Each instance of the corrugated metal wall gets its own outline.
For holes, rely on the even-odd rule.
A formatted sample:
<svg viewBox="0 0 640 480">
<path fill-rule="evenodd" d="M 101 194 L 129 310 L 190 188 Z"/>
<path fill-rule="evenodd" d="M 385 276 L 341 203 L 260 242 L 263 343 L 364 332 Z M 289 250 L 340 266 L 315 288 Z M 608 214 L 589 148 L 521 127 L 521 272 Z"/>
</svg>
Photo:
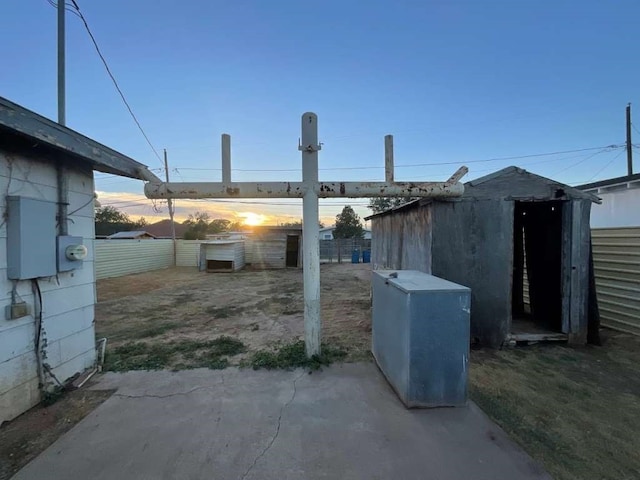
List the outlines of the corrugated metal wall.
<svg viewBox="0 0 640 480">
<path fill-rule="evenodd" d="M 201 240 L 177 240 L 177 266 L 187 266 L 194 267 L 199 266 L 200 256 L 200 248 Z"/>
<path fill-rule="evenodd" d="M 608 327 L 640 335 L 640 227 L 625 227 L 623 228 L 614 228 L 592 229 L 592 238 L 596 286 L 602 325 Z M 529 305 L 528 286 L 525 272 L 524 291 L 524 298 L 525 304 Z"/>
<path fill-rule="evenodd" d="M 602 325 L 640 335 L 640 227 L 593 229 L 592 234 L 594 264 L 598 299 Z"/>
<path fill-rule="evenodd" d="M 95 240 L 95 262 L 97 279 L 115 277 L 155 270 L 170 267 L 173 263 L 173 249 L 172 240 L 156 239 L 152 240 Z"/>
</svg>

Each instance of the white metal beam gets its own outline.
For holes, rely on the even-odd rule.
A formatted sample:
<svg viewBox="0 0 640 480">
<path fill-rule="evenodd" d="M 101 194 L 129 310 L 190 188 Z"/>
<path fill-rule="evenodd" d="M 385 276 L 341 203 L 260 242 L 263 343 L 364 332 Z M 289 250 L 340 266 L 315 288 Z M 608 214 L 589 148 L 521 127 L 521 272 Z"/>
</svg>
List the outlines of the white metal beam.
<svg viewBox="0 0 640 480">
<path fill-rule="evenodd" d="M 222 135 L 222 182 L 200 182 L 162 183 L 157 177 L 145 185 L 145 195 L 152 199 L 258 198 L 303 198 L 303 247 L 305 344 L 307 356 L 319 355 L 321 351 L 320 273 L 319 254 L 319 223 L 318 198 L 359 197 L 429 197 L 440 198 L 462 196 L 465 187 L 458 181 L 468 172 L 467 167 L 461 167 L 445 182 L 394 182 L 393 136 L 385 136 L 385 182 L 318 182 L 318 152 L 321 148 L 318 139 L 318 126 L 317 117 L 314 113 L 308 112 L 302 115 L 301 142 L 299 149 L 302 153 L 302 182 L 231 182 L 230 135 Z"/>
<path fill-rule="evenodd" d="M 149 183 L 145 184 L 145 194 L 148 198 L 157 199 L 173 198 L 178 199 L 227 198 L 303 198 L 308 188 L 314 190 L 319 198 L 342 198 L 406 196 L 421 197 L 458 197 L 465 191 L 463 185 L 457 182 L 431 182 L 427 183 L 397 182 L 392 183 L 382 182 L 319 182 L 312 185 L 304 182 L 233 182 L 228 183 L 214 182 L 191 182 Z"/>
</svg>

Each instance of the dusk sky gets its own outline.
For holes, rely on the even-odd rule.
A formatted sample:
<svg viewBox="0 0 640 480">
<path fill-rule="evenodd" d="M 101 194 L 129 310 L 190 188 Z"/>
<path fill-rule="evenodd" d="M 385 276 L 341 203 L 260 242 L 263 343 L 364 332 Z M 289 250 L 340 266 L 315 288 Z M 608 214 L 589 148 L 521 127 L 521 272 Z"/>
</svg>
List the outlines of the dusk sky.
<svg viewBox="0 0 640 480">
<path fill-rule="evenodd" d="M 637 29 L 640 7 L 639 0 L 562 0 L 322 1 L 255 1 L 77 0 L 117 81 L 158 153 L 168 149 L 172 181 L 220 181 L 220 133 L 232 134 L 232 179 L 240 181 L 301 180 L 301 159 L 297 147 L 302 112 L 313 111 L 319 115 L 321 180 L 384 180 L 383 136 L 394 134 L 397 180 L 445 180 L 462 164 L 471 168 L 466 180 L 512 165 L 573 185 L 626 174 L 624 109 L 630 101 L 635 108 L 634 142 L 640 144 L 640 67 L 636 60 L 640 39 Z M 78 16 L 67 14 L 67 125 L 147 165 L 162 177 L 161 163 L 138 130 L 112 84 Z M 56 120 L 56 10 L 45 0 L 1 0 L 0 5 L 0 95 Z M 254 213 L 269 225 L 301 218 L 301 201 L 270 200 L 264 201 L 178 201 L 178 219 L 195 210 L 208 211 L 213 218 L 240 219 Z M 166 218 L 168 212 L 156 213 L 142 194 L 143 182 L 96 173 L 96 188 L 102 205 L 113 205 L 134 216 Z M 345 204 L 351 204 L 362 217 L 369 213 L 366 199 L 321 201 L 321 219 L 329 225 Z M 584 150 L 539 157 L 535 154 Z"/>
</svg>

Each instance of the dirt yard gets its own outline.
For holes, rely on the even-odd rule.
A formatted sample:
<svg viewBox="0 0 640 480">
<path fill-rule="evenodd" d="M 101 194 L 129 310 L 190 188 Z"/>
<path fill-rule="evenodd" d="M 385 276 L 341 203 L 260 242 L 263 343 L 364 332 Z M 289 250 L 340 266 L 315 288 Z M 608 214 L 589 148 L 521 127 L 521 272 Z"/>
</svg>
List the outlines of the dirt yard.
<svg viewBox="0 0 640 480">
<path fill-rule="evenodd" d="M 303 272 L 299 269 L 244 271 L 233 273 L 204 273 L 192 268 L 174 268 L 118 278 L 99 280 L 97 286 L 96 327 L 97 337 L 108 337 L 109 367 L 113 369 L 148 368 L 188 368 L 199 366 L 223 367 L 229 364 L 239 364 L 254 352 L 303 339 Z M 326 264 L 321 266 L 321 287 L 323 330 L 323 340 L 328 346 L 346 350 L 346 360 L 368 359 L 370 346 L 370 264 Z M 215 345 L 210 343 L 221 336 L 240 341 L 243 345 Z M 212 356 L 211 348 L 231 353 L 223 365 L 219 363 L 220 355 Z M 131 363 L 127 359 L 139 354 L 143 360 Z"/>
<path fill-rule="evenodd" d="M 472 363 L 470 371 L 470 397 L 532 456 L 542 462 L 556 480 L 628 480 L 640 478 L 640 352 L 640 337 L 604 330 L 603 335 L 609 337 L 602 347 L 590 346 L 577 348 L 564 345 L 542 345 L 495 351 L 485 350 L 472 352 Z"/>
</svg>

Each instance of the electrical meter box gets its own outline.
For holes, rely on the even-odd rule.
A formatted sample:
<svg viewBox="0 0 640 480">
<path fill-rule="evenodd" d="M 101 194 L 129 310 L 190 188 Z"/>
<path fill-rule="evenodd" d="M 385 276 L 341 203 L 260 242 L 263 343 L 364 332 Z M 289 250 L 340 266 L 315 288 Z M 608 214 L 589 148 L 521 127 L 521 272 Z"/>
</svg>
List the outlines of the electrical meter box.
<svg viewBox="0 0 640 480">
<path fill-rule="evenodd" d="M 10 280 L 23 280 L 56 275 L 56 221 L 57 203 L 19 196 L 7 196 L 7 275 Z"/>
<path fill-rule="evenodd" d="M 417 271 L 406 270 L 390 271 L 373 271 L 372 348 L 375 360 L 383 373 L 402 401 L 408 408 L 425 407 L 465 406 L 467 399 L 467 390 L 470 332 L 470 289 L 440 278 Z"/>
<path fill-rule="evenodd" d="M 61 272 L 69 271 L 82 268 L 84 258 L 87 256 L 87 249 L 83 244 L 83 238 L 76 236 L 57 236 L 57 253 L 58 271 Z"/>
</svg>

